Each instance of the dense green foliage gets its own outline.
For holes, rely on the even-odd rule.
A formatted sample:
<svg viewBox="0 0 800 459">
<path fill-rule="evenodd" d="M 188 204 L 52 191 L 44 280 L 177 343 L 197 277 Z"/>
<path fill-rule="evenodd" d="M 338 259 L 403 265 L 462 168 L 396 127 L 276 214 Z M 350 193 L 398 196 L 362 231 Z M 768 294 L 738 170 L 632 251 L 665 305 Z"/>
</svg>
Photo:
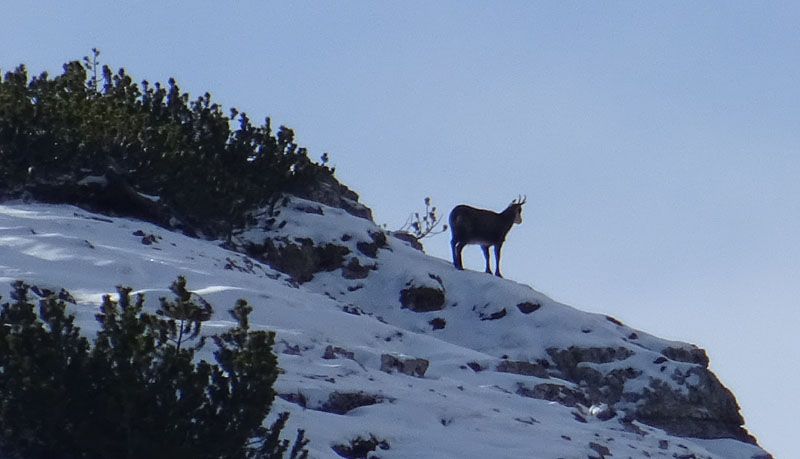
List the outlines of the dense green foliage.
<svg viewBox="0 0 800 459">
<path fill-rule="evenodd" d="M 42 184 L 60 184 L 65 186 L 54 195 L 71 195 L 66 186 L 113 173 L 115 182 L 121 180 L 138 193 L 159 197 L 161 202 L 189 225 L 219 234 L 243 223 L 249 210 L 274 201 L 280 192 L 292 190 L 331 174 L 331 170 L 308 159 L 307 151 L 296 144 L 293 130 L 282 126 L 273 134 L 269 117 L 261 126 L 253 125 L 247 115 L 232 108 L 227 115 L 208 93 L 193 100 L 171 78 L 166 85 L 144 81 L 137 83 L 123 68 L 114 73 L 107 65 L 100 68 L 95 50 L 94 58 L 66 63 L 62 74 L 53 78 L 46 73 L 30 79 L 24 64 L 6 74 L 0 85 L 0 196 L 27 192 L 45 200 Z"/>
<path fill-rule="evenodd" d="M 217 364 L 195 360 L 195 354 L 204 344 L 198 337 L 201 323 L 192 311 L 206 308 L 179 296 L 186 283 L 182 277 L 173 285 L 176 301 L 162 300 L 162 305 L 175 306 L 188 313 L 183 319 L 169 319 L 143 312 L 143 295 L 130 299 L 131 288 L 118 288 L 118 301 L 106 296 L 97 319 L 100 328 L 92 345 L 81 335 L 63 301 L 52 295 L 39 301 L 38 313 L 28 299 L 28 286 L 19 281 L 13 285 L 12 301 L 0 306 L 0 420 L 0 457 L 11 458 L 281 458 L 288 452 L 291 458 L 306 458 L 305 441 L 301 430 L 290 452 L 289 442 L 278 438 L 289 414 L 281 414 L 269 430 L 262 426 L 275 398 L 272 386 L 278 374 L 277 361 L 273 351 L 274 333 L 249 330 L 248 316 L 252 309 L 241 299 L 230 312 L 239 325 L 213 337 Z M 184 327 L 199 332 L 183 334 Z"/>
</svg>

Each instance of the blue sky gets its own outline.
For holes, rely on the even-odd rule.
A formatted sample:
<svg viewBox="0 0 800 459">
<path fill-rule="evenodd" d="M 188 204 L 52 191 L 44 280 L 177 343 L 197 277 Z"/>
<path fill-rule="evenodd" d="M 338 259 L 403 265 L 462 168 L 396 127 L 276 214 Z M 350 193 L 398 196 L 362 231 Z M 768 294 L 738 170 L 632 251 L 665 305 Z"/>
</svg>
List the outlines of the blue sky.
<svg viewBox="0 0 800 459">
<path fill-rule="evenodd" d="M 102 63 L 125 68 L 136 78 L 162 82 L 174 75 L 182 89 L 198 96 L 209 90 L 217 102 L 295 129 L 300 143 L 316 158 L 328 151 L 339 178 L 375 210 L 376 221 L 395 229 L 430 196 L 443 218 L 459 202 L 500 210 L 521 193 L 528 195 L 523 225 L 513 228 L 503 253 L 503 274 L 578 308 L 609 314 L 655 335 L 699 344 L 709 351 L 713 369 L 738 398 L 749 428 L 776 457 L 790 457 L 800 402 L 795 391 L 800 365 L 800 299 L 800 33 L 800 6 L 795 2 L 394 2 L 131 2 L 123 7 L 98 1 L 45 2 L 5 4 L 0 19 L 0 67 L 4 72 L 24 62 L 33 73 L 58 73 L 62 64 L 100 49 Z M 427 252 L 449 259 L 449 235 L 427 240 Z M 484 266 L 479 248 L 465 249 L 465 265 L 476 270 Z"/>
</svg>

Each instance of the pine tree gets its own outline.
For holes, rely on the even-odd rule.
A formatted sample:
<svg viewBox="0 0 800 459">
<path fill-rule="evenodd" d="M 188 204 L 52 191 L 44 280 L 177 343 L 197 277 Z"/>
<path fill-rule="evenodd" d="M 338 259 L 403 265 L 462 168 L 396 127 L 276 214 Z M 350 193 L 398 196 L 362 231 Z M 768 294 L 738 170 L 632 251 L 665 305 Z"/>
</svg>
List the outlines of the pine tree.
<svg viewBox="0 0 800 459">
<path fill-rule="evenodd" d="M 187 226 L 211 237 L 230 237 L 234 230 L 248 222 L 248 215 L 260 207 L 274 203 L 281 193 L 300 190 L 332 175 L 332 170 L 311 161 L 306 150 L 297 144 L 293 130 L 282 125 L 274 134 L 268 117 L 263 125 L 255 125 L 246 114 L 232 108 L 228 115 L 208 92 L 194 99 L 180 89 L 177 80 L 170 78 L 166 85 L 144 81 L 137 83 L 123 67 L 115 72 L 99 62 L 100 51 L 93 49 L 91 55 L 64 65 L 62 74 L 52 78 L 45 73 L 30 79 L 24 65 L 6 74 L 0 86 L 0 193 L 20 194 L 27 192 L 40 199 L 84 204 L 87 199 L 75 185 L 88 176 L 103 176 L 111 170 L 136 193 L 159 196 L 159 203 Z M 126 204 L 110 201 L 103 210 L 130 216 Z M 164 225 L 170 218 L 155 222 Z"/>
<path fill-rule="evenodd" d="M 275 398 L 272 387 L 277 377 L 277 359 L 272 351 L 274 332 L 250 330 L 248 318 L 252 308 L 242 299 L 230 310 L 238 325 L 214 338 L 216 364 L 195 360 L 195 353 L 203 344 L 184 345 L 201 333 L 201 322 L 195 316 L 211 305 L 194 303 L 182 276 L 173 283 L 174 301 L 161 300 L 168 310 L 186 312 L 191 317 L 188 337 L 175 321 L 144 312 L 144 296 L 138 293 L 132 300 L 130 287 L 118 287 L 117 300 L 105 296 L 97 318 L 99 329 L 92 347 L 81 335 L 63 301 L 51 296 L 41 300 L 38 315 L 27 299 L 28 285 L 15 283 L 11 302 L 0 306 L 0 450 L 1 457 L 48 458 L 176 458 L 282 458 L 287 451 L 293 459 L 306 457 L 304 432 L 300 431 L 293 445 L 279 438 L 288 414 L 281 414 L 270 429 L 262 426 Z"/>
</svg>

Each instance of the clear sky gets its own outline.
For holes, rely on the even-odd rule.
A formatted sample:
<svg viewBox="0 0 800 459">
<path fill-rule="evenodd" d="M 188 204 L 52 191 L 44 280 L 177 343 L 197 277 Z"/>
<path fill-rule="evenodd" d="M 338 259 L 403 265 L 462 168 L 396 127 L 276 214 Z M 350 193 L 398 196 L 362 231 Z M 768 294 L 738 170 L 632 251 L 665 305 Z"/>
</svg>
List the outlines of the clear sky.
<svg viewBox="0 0 800 459">
<path fill-rule="evenodd" d="M 459 202 L 501 211 L 518 194 L 528 195 L 523 224 L 511 230 L 503 255 L 503 274 L 578 308 L 612 315 L 632 326 L 663 337 L 692 342 L 708 350 L 713 369 L 738 398 L 749 428 L 775 457 L 792 457 L 798 423 L 800 360 L 800 100 L 800 2 L 544 2 L 524 1 L 286 2 L 136 1 L 122 6 L 100 1 L 5 2 L 0 13 L 0 68 L 5 72 L 24 62 L 32 72 L 60 73 L 61 64 L 101 49 L 100 62 L 127 69 L 134 78 L 162 82 L 174 75 L 182 89 L 197 97 L 208 90 L 217 102 L 291 127 L 315 159 L 328 151 L 339 176 L 374 210 L 377 222 L 397 229 L 430 195 L 443 218 Z M 426 240 L 427 252 L 449 260 L 449 235 Z M 464 262 L 474 270 L 484 266 L 479 248 L 467 247 Z"/>
</svg>

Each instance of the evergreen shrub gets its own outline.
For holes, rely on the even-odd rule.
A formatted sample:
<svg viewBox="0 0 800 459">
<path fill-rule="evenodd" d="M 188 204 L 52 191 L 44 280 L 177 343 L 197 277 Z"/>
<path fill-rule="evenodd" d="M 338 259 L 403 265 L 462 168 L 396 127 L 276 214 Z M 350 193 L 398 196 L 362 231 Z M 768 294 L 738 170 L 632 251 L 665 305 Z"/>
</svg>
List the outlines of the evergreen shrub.
<svg viewBox="0 0 800 459">
<path fill-rule="evenodd" d="M 108 65 L 100 66 L 97 61 L 99 51 L 94 50 L 94 57 L 65 64 L 61 75 L 51 78 L 46 72 L 31 78 L 23 64 L 6 74 L 0 83 L 0 197 L 18 196 L 27 193 L 46 201 L 62 199 L 78 205 L 86 196 L 85 191 L 73 190 L 76 184 L 99 183 L 109 179 L 136 198 L 136 194 L 152 197 L 191 227 L 199 229 L 210 236 L 229 235 L 233 229 L 246 223 L 248 214 L 260 206 L 272 205 L 282 192 L 292 192 L 331 176 L 333 170 L 309 159 L 306 149 L 298 146 L 293 129 L 282 126 L 274 134 L 268 117 L 262 125 L 254 125 L 246 114 L 232 107 L 227 114 L 208 92 L 194 99 L 182 91 L 173 78 L 166 85 L 144 81 L 136 83 L 123 67 L 114 73 Z M 103 205 L 120 214 L 130 214 L 121 196 Z"/>
<path fill-rule="evenodd" d="M 275 333 L 249 329 L 248 317 L 252 308 L 241 299 L 230 312 L 238 325 L 214 337 L 216 364 L 194 359 L 197 351 L 205 345 L 200 332 L 204 306 L 180 296 L 186 280 L 181 278 L 173 284 L 176 300 L 162 300 L 162 308 L 184 312 L 178 319 L 143 312 L 144 295 L 131 296 L 131 288 L 118 287 L 118 299 L 105 296 L 97 318 L 98 330 L 92 345 L 80 332 L 63 301 L 52 295 L 41 299 L 37 309 L 28 299 L 29 286 L 21 282 L 14 283 L 10 301 L 0 307 L 0 457 L 33 459 L 42 458 L 282 458 L 287 452 L 291 458 L 306 458 L 304 431 L 300 429 L 290 451 L 290 442 L 279 438 L 289 414 L 282 413 L 269 429 L 263 426 L 275 396 L 272 386 L 278 374 L 277 359 L 272 351 Z"/>
</svg>

